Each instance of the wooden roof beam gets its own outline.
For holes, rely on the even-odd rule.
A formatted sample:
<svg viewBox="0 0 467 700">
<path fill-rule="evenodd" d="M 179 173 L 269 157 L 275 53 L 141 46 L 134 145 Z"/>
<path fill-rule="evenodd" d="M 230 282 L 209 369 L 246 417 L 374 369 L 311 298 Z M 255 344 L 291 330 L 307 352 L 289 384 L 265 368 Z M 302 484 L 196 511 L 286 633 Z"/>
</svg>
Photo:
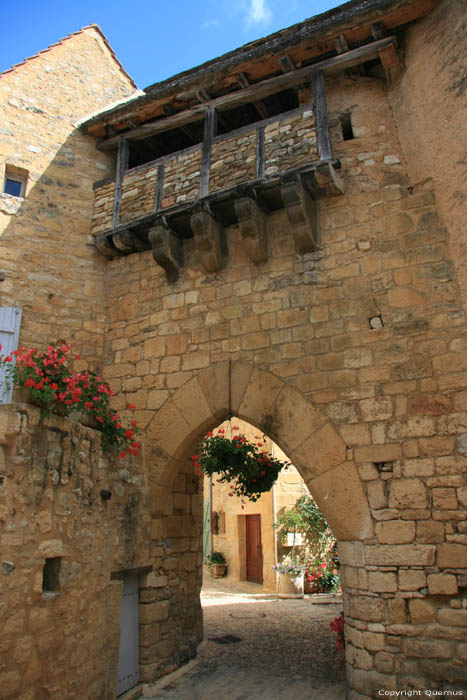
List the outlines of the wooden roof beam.
<svg viewBox="0 0 467 700">
<path fill-rule="evenodd" d="M 197 90 L 196 95 L 200 103 L 209 103 L 212 99 L 206 90 L 206 89 L 202 88 L 199 90 Z M 225 119 L 221 114 L 217 113 L 217 120 L 226 131 L 231 130 Z"/>
<path fill-rule="evenodd" d="M 281 69 L 283 73 L 287 73 L 295 70 L 297 68 L 296 67 L 292 59 L 287 55 L 285 55 L 279 58 L 279 62 Z"/>
<path fill-rule="evenodd" d="M 259 101 L 255 101 L 253 104 L 256 110 L 262 119 L 266 119 L 270 116 L 263 102 Z M 242 88 L 247 88 L 251 85 L 245 73 L 240 73 L 236 75 L 236 78 Z"/>
<path fill-rule="evenodd" d="M 344 35 L 340 35 L 334 38 L 334 43 L 337 54 L 342 54 L 348 52 L 350 49 L 349 45 Z M 362 66 L 355 66 L 357 67 L 347 69 L 346 72 L 349 76 L 350 75 L 362 74 Z"/>
<path fill-rule="evenodd" d="M 331 73 L 355 66 L 372 59 L 379 58 L 379 52 L 384 48 L 397 45 L 395 37 L 390 36 L 333 57 L 287 73 L 267 79 L 240 90 L 213 99 L 208 103 L 204 103 L 165 118 L 159 119 L 122 133 L 127 140 L 134 140 L 182 126 L 203 117 L 208 108 L 213 108 L 217 110 L 230 109 L 246 104 L 288 88 L 297 86 L 311 79 L 313 71 L 318 70 Z M 119 136 L 115 136 L 102 141 L 97 147 L 102 150 L 109 150 L 117 147 Z"/>
</svg>

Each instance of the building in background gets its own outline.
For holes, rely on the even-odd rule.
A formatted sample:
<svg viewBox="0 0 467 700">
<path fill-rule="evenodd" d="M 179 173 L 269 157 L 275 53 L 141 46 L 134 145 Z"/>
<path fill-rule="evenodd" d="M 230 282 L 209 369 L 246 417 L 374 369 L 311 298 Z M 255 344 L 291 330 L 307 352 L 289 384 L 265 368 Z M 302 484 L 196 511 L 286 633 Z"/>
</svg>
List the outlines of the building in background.
<svg viewBox="0 0 467 700">
<path fill-rule="evenodd" d="M 292 541 L 282 539 L 274 525 L 277 524 L 277 516 L 294 506 L 298 498 L 309 493 L 303 480 L 294 466 L 290 465 L 287 469 L 282 470 L 272 490 L 264 494 L 255 502 L 228 495 L 231 491 L 228 483 L 217 480 L 216 475 L 204 478 L 204 544 L 203 555 L 207 556 L 211 551 L 219 551 L 225 556 L 228 568 L 227 573 L 229 580 L 240 581 L 247 581 L 260 584 L 265 591 L 276 591 L 276 574 L 272 567 L 291 551 Z M 243 435 L 254 444 L 262 442 L 266 451 L 279 459 L 287 461 L 287 457 L 273 441 L 252 426 L 239 419 L 224 422 L 220 427 L 225 430 L 225 436 L 232 438 L 232 424 L 239 427 L 239 432 L 233 433 Z"/>
</svg>

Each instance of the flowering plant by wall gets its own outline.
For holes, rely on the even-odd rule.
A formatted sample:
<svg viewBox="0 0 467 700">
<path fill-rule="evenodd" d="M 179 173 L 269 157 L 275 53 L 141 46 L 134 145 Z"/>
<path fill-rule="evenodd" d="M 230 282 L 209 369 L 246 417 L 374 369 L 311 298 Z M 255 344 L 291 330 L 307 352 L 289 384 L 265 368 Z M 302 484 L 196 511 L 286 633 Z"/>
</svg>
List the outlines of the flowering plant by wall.
<svg viewBox="0 0 467 700">
<path fill-rule="evenodd" d="M 343 653 L 345 648 L 344 625 L 344 614 L 343 612 L 329 623 L 331 628 L 336 634 L 336 644 L 339 652 Z"/>
<path fill-rule="evenodd" d="M 296 558 L 289 554 L 283 557 L 282 561 L 275 564 L 272 568 L 273 571 L 277 571 L 281 574 L 291 574 L 299 576 L 304 573 L 304 567 L 298 558 Z"/>
<path fill-rule="evenodd" d="M 21 347 L 6 356 L 0 355 L 0 365 L 4 371 L 7 383 L 12 383 L 15 388 L 28 388 L 32 400 L 40 406 L 42 416 L 46 417 L 55 412 L 68 417 L 73 411 L 94 417 L 102 433 L 102 448 L 107 451 L 118 449 L 122 459 L 128 454 L 136 455 L 142 445 L 135 438 L 139 430 L 134 420 L 130 420 L 129 424 L 124 424 L 118 413 L 109 406 L 109 399 L 114 393 L 110 386 L 97 375 L 88 371 L 75 373 L 71 372 L 69 353 L 71 349 L 70 343 L 64 340 L 57 340 L 49 345 L 45 352 Z M 129 410 L 134 410 L 135 406 L 129 405 Z"/>
<path fill-rule="evenodd" d="M 338 570 L 335 566 L 324 561 L 316 560 L 313 564 L 307 566 L 305 574 L 308 582 L 316 586 L 318 592 L 324 592 L 328 591 L 335 592 L 341 592 L 341 587 L 340 576 Z"/>
<path fill-rule="evenodd" d="M 271 489 L 280 471 L 290 463 L 273 458 L 264 448 L 264 442 L 253 443 L 248 441 L 246 437 L 239 433 L 230 438 L 226 437 L 224 429 L 220 427 L 215 433 L 209 431 L 198 445 L 197 453 L 192 458 L 196 472 L 201 477 L 203 472 L 208 475 L 219 474 L 219 482 L 230 482 L 230 489 L 229 496 L 247 497 L 250 501 L 257 501 L 260 496 Z M 240 429 L 234 425 L 232 430 L 236 432 Z"/>
</svg>

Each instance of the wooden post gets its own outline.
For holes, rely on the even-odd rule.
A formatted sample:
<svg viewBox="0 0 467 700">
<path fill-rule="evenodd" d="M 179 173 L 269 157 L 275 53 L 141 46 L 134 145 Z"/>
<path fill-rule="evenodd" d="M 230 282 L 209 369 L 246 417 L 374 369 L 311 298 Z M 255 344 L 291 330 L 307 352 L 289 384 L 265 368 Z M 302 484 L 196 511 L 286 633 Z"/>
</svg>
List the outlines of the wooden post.
<svg viewBox="0 0 467 700">
<path fill-rule="evenodd" d="M 155 201 L 155 211 L 157 212 L 161 210 L 162 204 L 163 185 L 164 179 L 164 174 L 165 166 L 164 161 L 158 165 L 157 178 L 156 192 Z"/>
<path fill-rule="evenodd" d="M 256 156 L 256 177 L 259 179 L 264 177 L 265 167 L 265 130 L 264 126 L 257 129 Z"/>
<path fill-rule="evenodd" d="M 129 145 L 127 140 L 122 137 L 119 137 L 116 171 L 116 176 L 114 194 L 113 219 L 113 229 L 117 228 L 120 222 L 120 213 L 122 194 L 122 189 L 124 174 L 128 167 L 129 155 Z"/>
<path fill-rule="evenodd" d="M 328 121 L 327 107 L 326 102 L 324 77 L 321 70 L 316 70 L 312 72 L 312 89 L 315 117 L 315 125 L 317 136 L 318 153 L 320 160 L 332 160 Z"/>
<path fill-rule="evenodd" d="M 200 183 L 200 197 L 204 197 L 207 196 L 209 189 L 209 182 L 211 158 L 212 142 L 216 132 L 216 112 L 214 108 L 209 108 L 206 112 L 204 126 L 202 157 Z"/>
</svg>

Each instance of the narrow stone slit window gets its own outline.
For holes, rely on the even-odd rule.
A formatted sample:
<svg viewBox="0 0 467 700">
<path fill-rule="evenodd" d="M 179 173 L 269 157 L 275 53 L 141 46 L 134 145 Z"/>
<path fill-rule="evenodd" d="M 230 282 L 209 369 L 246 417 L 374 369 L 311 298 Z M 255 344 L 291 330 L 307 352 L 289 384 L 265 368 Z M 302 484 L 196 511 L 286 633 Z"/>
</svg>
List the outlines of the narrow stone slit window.
<svg viewBox="0 0 467 700">
<path fill-rule="evenodd" d="M 61 557 L 56 557 L 52 558 L 47 558 L 43 567 L 43 571 L 42 592 L 56 592 L 60 590 L 60 579 Z"/>
<path fill-rule="evenodd" d="M 351 113 L 347 113 L 340 116 L 339 118 L 341 125 L 343 137 L 344 140 L 353 140 L 355 137 L 353 130 L 351 118 Z"/>
</svg>

